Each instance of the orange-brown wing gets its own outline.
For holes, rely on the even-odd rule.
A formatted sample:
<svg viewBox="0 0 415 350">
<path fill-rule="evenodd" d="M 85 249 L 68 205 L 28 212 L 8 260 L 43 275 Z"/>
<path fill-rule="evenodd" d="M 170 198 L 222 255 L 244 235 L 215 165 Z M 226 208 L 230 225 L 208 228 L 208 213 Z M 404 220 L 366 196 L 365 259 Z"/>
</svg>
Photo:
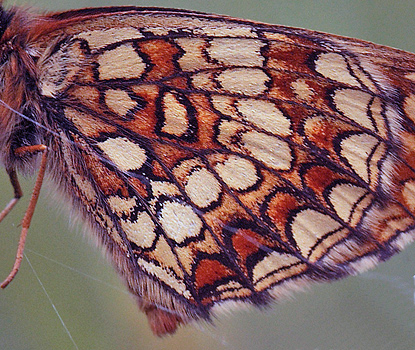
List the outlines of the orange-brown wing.
<svg viewBox="0 0 415 350">
<path fill-rule="evenodd" d="M 173 332 L 178 324 L 201 318 L 208 319 L 213 309 L 237 301 L 259 305 L 312 281 L 328 281 L 364 270 L 387 258 L 413 239 L 415 182 L 413 137 L 415 55 L 397 50 L 326 34 L 185 11 L 150 9 L 118 8 L 73 11 L 49 16 L 55 23 L 35 26 L 30 34 L 32 50 L 37 53 L 39 99 L 47 112 L 48 125 L 56 134 L 46 136 L 53 151 L 50 169 L 111 254 L 114 262 L 158 334 Z"/>
</svg>

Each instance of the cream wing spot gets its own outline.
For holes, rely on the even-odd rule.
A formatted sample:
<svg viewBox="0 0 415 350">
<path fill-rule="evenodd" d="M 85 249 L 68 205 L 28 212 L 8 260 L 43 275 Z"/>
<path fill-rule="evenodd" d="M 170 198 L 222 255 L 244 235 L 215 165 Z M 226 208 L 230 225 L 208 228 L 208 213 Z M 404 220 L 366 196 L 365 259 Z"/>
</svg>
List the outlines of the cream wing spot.
<svg viewBox="0 0 415 350">
<path fill-rule="evenodd" d="M 263 32 L 262 35 L 266 38 L 270 40 L 274 40 L 280 42 L 293 44 L 297 43 L 289 36 L 284 34 L 271 32 Z"/>
<path fill-rule="evenodd" d="M 221 186 L 213 174 L 206 169 L 202 168 L 192 172 L 188 178 L 185 188 L 186 193 L 194 204 L 201 208 L 205 208 L 214 202 L 218 200 L 221 192 Z"/>
<path fill-rule="evenodd" d="M 261 50 L 266 44 L 262 41 L 250 39 L 228 38 L 215 38 L 210 41 L 209 46 L 206 50 L 210 57 L 225 66 L 243 66 L 250 67 L 257 66 L 261 67 L 264 62 L 264 58 L 261 53 Z"/>
<path fill-rule="evenodd" d="M 100 55 L 99 55 L 97 60 L 98 64 L 99 79 L 103 80 L 116 79 L 125 79 L 140 78 L 145 71 L 147 65 L 139 55 L 132 44 L 125 44 L 113 49 L 105 51 Z"/>
<path fill-rule="evenodd" d="M 131 27 L 126 27 L 124 28 L 109 28 L 97 30 L 82 32 L 76 35 L 75 34 L 75 38 L 83 39 L 87 41 L 89 46 L 92 50 L 98 49 L 114 43 L 126 40 L 139 39 L 145 37 L 138 29 Z"/>
<path fill-rule="evenodd" d="M 120 220 L 121 226 L 129 240 L 134 243 L 138 246 L 142 248 L 150 248 L 153 244 L 156 238 L 156 227 L 149 214 L 145 212 L 139 212 L 136 220 L 132 222 L 128 220 Z"/>
<path fill-rule="evenodd" d="M 187 288 L 184 282 L 180 280 L 175 276 L 173 272 L 163 268 L 155 265 L 154 263 L 148 262 L 141 258 L 138 258 L 137 261 L 138 265 L 151 275 L 159 279 L 166 284 L 172 288 L 181 295 L 189 300 L 191 297 L 191 293 Z"/>
<path fill-rule="evenodd" d="M 83 177 L 75 173 L 72 174 L 72 175 L 75 182 L 80 191 L 82 192 L 85 197 L 91 204 L 95 204 L 98 197 L 98 195 L 93 187 L 89 181 Z"/>
<path fill-rule="evenodd" d="M 136 170 L 140 169 L 145 162 L 147 158 L 145 150 L 138 145 L 132 142 L 126 138 L 119 137 L 117 138 L 110 138 L 105 141 L 101 142 L 97 144 L 99 148 L 103 151 L 118 168 L 123 171 Z"/>
<path fill-rule="evenodd" d="M 207 43 L 205 39 L 197 38 L 179 38 L 174 40 L 185 53 L 181 56 L 178 60 L 180 67 L 183 71 L 193 71 L 216 67 L 218 66 L 207 61 L 206 56 L 204 52 Z"/>
<path fill-rule="evenodd" d="M 161 224 L 168 237 L 179 243 L 183 242 L 187 238 L 195 237 L 200 234 L 200 232 L 203 226 L 202 221 L 189 205 L 182 204 L 177 202 L 165 202 L 161 210 L 159 218 Z"/>
<path fill-rule="evenodd" d="M 151 185 L 152 193 L 154 197 L 160 197 L 161 195 L 165 195 L 169 197 L 172 197 L 180 195 L 180 192 L 178 188 L 175 184 L 165 181 L 153 181 L 155 180 L 151 181 Z"/>
<path fill-rule="evenodd" d="M 239 289 L 243 287 L 244 286 L 240 283 L 235 281 L 231 281 L 226 284 L 218 286 L 217 289 L 219 291 L 225 291 L 229 289 Z"/>
<path fill-rule="evenodd" d="M 184 135 L 188 129 L 188 115 L 186 107 L 180 102 L 174 94 L 170 93 L 166 93 L 163 97 L 164 115 L 164 124 L 161 130 L 166 133 L 180 137 Z"/>
<path fill-rule="evenodd" d="M 247 26 L 239 25 L 238 26 L 223 24 L 222 22 L 218 22 L 214 23 L 210 22 L 208 23 L 203 23 L 202 22 L 200 26 L 196 26 L 193 32 L 197 34 L 215 37 L 241 37 L 254 38 L 258 35 L 253 31 L 251 26 Z"/>
<path fill-rule="evenodd" d="M 252 123 L 258 127 L 263 129 L 266 131 L 282 136 L 289 136 L 291 133 L 291 121 L 272 103 L 267 101 L 251 99 L 241 99 L 236 102 L 236 107 L 237 109 L 247 121 Z"/>
<path fill-rule="evenodd" d="M 119 115 L 124 116 L 126 115 L 128 111 L 136 107 L 137 106 L 137 102 L 131 99 L 127 92 L 122 90 L 116 89 L 110 89 L 105 92 L 105 103 L 110 110 Z"/>
<path fill-rule="evenodd" d="M 375 128 L 371 120 L 368 115 L 369 108 L 369 104 L 372 99 L 371 95 L 365 92 L 359 90 L 349 89 L 339 89 L 341 90 L 336 90 L 333 96 L 333 101 L 337 109 L 341 112 L 348 118 L 354 121 L 358 124 L 372 131 L 375 131 Z"/>
<path fill-rule="evenodd" d="M 220 73 L 216 78 L 225 91 L 232 93 L 246 95 L 258 95 L 264 93 L 268 89 L 268 85 L 270 81 L 270 79 L 265 72 L 260 69 L 250 68 L 236 68 L 232 69 L 227 69 Z"/>
<path fill-rule="evenodd" d="M 266 165 L 273 169 L 280 170 L 288 170 L 291 168 L 292 156 L 290 147 L 288 143 L 276 137 L 254 131 L 243 133 L 242 138 L 243 147 L 247 149 L 252 156 Z"/>
<path fill-rule="evenodd" d="M 221 113 L 225 115 L 231 116 L 237 114 L 237 111 L 234 105 L 234 99 L 228 96 L 222 95 L 213 95 L 211 98 L 211 102 L 214 108 Z"/>
<path fill-rule="evenodd" d="M 218 163 L 215 167 L 215 169 L 224 182 L 232 189 L 240 191 L 245 190 L 252 186 L 256 184 L 259 179 L 256 168 L 252 162 L 246 159 L 237 156 L 231 155 L 226 161 L 222 163 Z"/>
<path fill-rule="evenodd" d="M 386 121 L 383 115 L 383 108 L 381 99 L 379 97 L 375 97 L 371 105 L 370 111 L 373 119 L 378 131 L 379 136 L 385 139 L 387 139 L 388 135 L 388 126 L 386 125 Z"/>
<path fill-rule="evenodd" d="M 245 129 L 240 123 L 234 121 L 230 121 L 224 120 L 220 123 L 219 128 L 219 134 L 217 138 L 220 143 L 225 146 L 229 148 L 234 144 L 233 139 L 237 139 L 238 135 L 246 131 L 246 127 Z"/>
<path fill-rule="evenodd" d="M 273 169 L 280 170 L 289 170 L 293 159 L 290 146 L 287 142 L 276 137 L 255 131 L 250 131 L 239 122 L 223 120 L 219 127 L 219 134 L 217 138 L 218 142 L 230 149 L 236 151 L 249 155 Z M 235 140 L 240 140 L 240 142 L 235 142 Z"/>
<path fill-rule="evenodd" d="M 405 78 L 411 80 L 415 82 L 415 73 L 411 72 L 412 73 L 407 73 L 405 74 Z"/>
<path fill-rule="evenodd" d="M 151 247 L 156 237 L 155 229 L 155 225 L 147 212 L 139 212 L 136 219 L 133 221 L 130 220 L 131 214 L 136 210 L 137 204 L 137 197 L 124 198 L 116 196 L 112 196 L 108 198 L 108 203 L 113 213 L 119 217 L 120 223 L 123 230 L 129 240 L 138 246 L 143 248 L 147 248 Z M 127 216 L 127 219 L 122 218 Z"/>
<path fill-rule="evenodd" d="M 409 207 L 411 211 L 415 211 L 415 180 L 408 180 L 404 185 L 402 192 L 403 197 L 407 206 Z"/>
<path fill-rule="evenodd" d="M 102 120 L 89 114 L 83 113 L 73 108 L 67 107 L 64 110 L 65 119 L 66 118 L 69 120 L 75 125 L 77 129 L 85 135 L 91 137 L 97 136 L 104 130 L 107 132 L 116 132 L 116 127 L 112 125 L 107 124 Z"/>
<path fill-rule="evenodd" d="M 369 158 L 380 143 L 380 141 L 374 137 L 370 135 L 366 134 L 355 134 L 346 138 L 341 141 L 341 155 L 346 158 L 348 162 L 352 168 L 364 181 L 369 182 L 369 171 L 368 167 L 370 159 Z"/>
<path fill-rule="evenodd" d="M 371 91 L 375 93 L 379 93 L 379 90 L 371 79 L 371 77 L 381 74 L 380 72 L 376 72 L 374 69 L 369 77 L 366 72 L 364 72 L 360 66 L 354 63 L 350 62 L 349 62 L 353 73 L 356 78 L 357 79 L 367 88 Z M 360 61 L 359 64 L 361 63 Z"/>
<path fill-rule="evenodd" d="M 262 279 L 266 277 L 267 275 L 272 274 L 279 270 L 290 266 L 299 263 L 300 261 L 299 259 L 291 255 L 283 253 L 273 252 L 266 256 L 256 264 L 252 272 L 253 276 L 253 281 L 255 285 Z"/>
<path fill-rule="evenodd" d="M 409 119 L 413 122 L 415 122 L 415 95 L 413 94 L 409 94 L 405 99 L 403 104 L 404 108 L 404 110 Z M 414 74 L 415 76 L 415 73 L 413 73 Z"/>
<path fill-rule="evenodd" d="M 110 196 L 107 200 L 110 207 L 113 212 L 119 216 L 125 215 L 129 216 L 137 205 L 137 198 L 135 197 L 128 198 L 124 198 L 117 196 Z"/>
<path fill-rule="evenodd" d="M 360 211 L 369 205 L 371 201 L 364 201 L 367 196 L 369 196 L 369 192 L 364 188 L 354 185 L 347 183 L 341 183 L 332 188 L 329 194 L 329 198 L 334 210 L 341 219 L 345 222 L 350 222 L 356 210 Z M 359 203 L 362 203 L 362 200 L 365 206 L 362 208 L 357 207 Z"/>
<path fill-rule="evenodd" d="M 325 77 L 335 81 L 339 82 L 353 86 L 360 87 L 360 85 L 356 78 L 351 75 L 349 69 L 347 62 L 344 56 L 336 53 L 323 53 L 325 54 L 320 54 L 315 62 L 315 67 L 316 71 Z"/>
<path fill-rule="evenodd" d="M 194 74 L 191 77 L 191 82 L 195 89 L 200 89 L 210 91 L 216 91 L 217 89 L 217 85 L 213 78 L 213 75 L 209 72 L 203 72 L 202 70 L 202 72 Z"/>
<path fill-rule="evenodd" d="M 175 273 L 171 275 L 178 279 L 176 280 L 182 281 L 184 277 L 183 267 L 178 264 L 179 257 L 174 254 L 177 253 L 177 249 L 171 247 L 164 236 L 160 235 L 157 240 L 156 246 L 150 255 L 151 259 L 157 261 L 164 270 Z M 173 248 L 175 252 L 172 250 Z"/>
<path fill-rule="evenodd" d="M 307 258 L 312 249 L 318 242 L 324 236 L 329 233 L 337 231 L 341 228 L 340 224 L 329 216 L 312 209 L 307 209 L 301 211 L 294 216 L 291 226 L 292 234 L 302 255 Z"/>
</svg>

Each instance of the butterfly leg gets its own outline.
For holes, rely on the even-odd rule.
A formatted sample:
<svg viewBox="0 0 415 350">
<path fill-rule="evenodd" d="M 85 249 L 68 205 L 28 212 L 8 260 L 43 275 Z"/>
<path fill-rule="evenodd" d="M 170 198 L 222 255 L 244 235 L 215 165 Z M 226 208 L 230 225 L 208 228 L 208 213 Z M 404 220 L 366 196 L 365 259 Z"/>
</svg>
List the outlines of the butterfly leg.
<svg viewBox="0 0 415 350">
<path fill-rule="evenodd" d="M 1 288 L 5 288 L 14 278 L 20 267 L 23 256 L 24 247 L 31 220 L 33 216 L 37 201 L 39 196 L 45 173 L 47 161 L 47 146 L 43 145 L 36 145 L 32 146 L 26 146 L 15 149 L 15 155 L 20 156 L 27 154 L 35 154 L 42 151 L 41 163 L 29 204 L 21 224 L 22 228 L 15 260 L 12 270 L 4 281 L 0 285 Z M 6 207 L 0 214 L 0 221 L 9 213 L 22 195 L 22 193 L 15 170 L 10 170 L 8 173 L 15 192 L 15 198 L 12 199 Z"/>
<path fill-rule="evenodd" d="M 0 213 L 0 222 L 9 214 L 23 194 L 20 184 L 17 177 L 17 173 L 15 169 L 8 169 L 7 172 L 9 176 L 10 181 L 14 190 L 14 196 Z"/>
</svg>

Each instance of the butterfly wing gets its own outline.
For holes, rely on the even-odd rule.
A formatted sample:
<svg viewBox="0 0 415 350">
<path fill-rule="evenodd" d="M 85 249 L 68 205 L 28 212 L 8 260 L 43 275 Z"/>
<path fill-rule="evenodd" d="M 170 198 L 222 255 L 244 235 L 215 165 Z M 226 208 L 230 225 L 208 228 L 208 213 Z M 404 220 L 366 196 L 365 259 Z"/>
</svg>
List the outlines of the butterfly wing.
<svg viewBox="0 0 415 350">
<path fill-rule="evenodd" d="M 260 305 L 313 281 L 328 281 L 364 270 L 387 258 L 413 240 L 414 209 L 413 132 L 415 55 L 361 41 L 308 31 L 177 10 L 112 8 L 79 10 L 50 15 L 42 25 L 39 21 L 28 35 L 31 52 L 36 52 L 38 101 L 44 112 L 43 122 L 52 132 L 44 133 L 45 142 L 51 149 L 50 172 L 101 241 L 141 307 L 147 313 L 153 331 L 158 334 L 173 332 L 178 324 L 197 319 L 209 319 L 213 311 L 235 301 Z"/>
</svg>

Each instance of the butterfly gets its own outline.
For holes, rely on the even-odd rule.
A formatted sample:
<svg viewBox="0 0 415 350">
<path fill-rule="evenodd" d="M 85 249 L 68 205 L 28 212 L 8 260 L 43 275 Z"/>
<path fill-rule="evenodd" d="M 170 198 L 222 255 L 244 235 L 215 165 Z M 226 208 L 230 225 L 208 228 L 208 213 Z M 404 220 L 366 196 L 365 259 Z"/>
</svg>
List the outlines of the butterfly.
<svg viewBox="0 0 415 350">
<path fill-rule="evenodd" d="M 14 269 L 1 286 L 5 287 L 17 273 L 26 236 L 45 172 L 103 245 L 158 336 L 174 332 L 178 326 L 197 320 L 208 320 L 227 305 L 242 304 L 265 305 L 295 289 L 314 282 L 331 281 L 369 269 L 394 254 L 414 239 L 414 177 L 413 134 L 415 59 L 413 54 L 363 41 L 310 31 L 182 10 L 150 8 L 118 7 L 74 10 L 41 16 L 16 7 L 0 12 L 1 54 L 0 156 L 16 195 L 0 216 L 4 218 L 22 195 L 16 172 L 26 174 L 39 169 L 34 192 L 22 223 L 23 231 Z"/>
</svg>

